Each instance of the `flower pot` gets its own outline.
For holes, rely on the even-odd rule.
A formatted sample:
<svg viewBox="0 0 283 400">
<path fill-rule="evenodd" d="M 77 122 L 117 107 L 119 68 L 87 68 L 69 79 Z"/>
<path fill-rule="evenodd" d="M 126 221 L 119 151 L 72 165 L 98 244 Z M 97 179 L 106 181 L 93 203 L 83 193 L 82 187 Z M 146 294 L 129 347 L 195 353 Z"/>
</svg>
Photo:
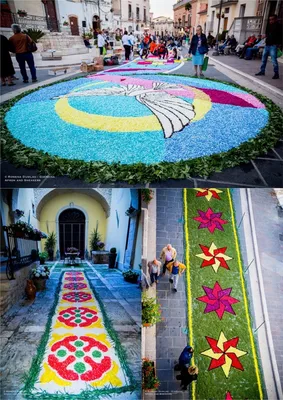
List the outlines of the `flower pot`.
<svg viewBox="0 0 283 400">
<path fill-rule="evenodd" d="M 109 264 L 108 262 L 109 268 L 113 268 L 111 269 L 115 268 L 116 259 L 117 255 L 116 253 L 109 253 Z"/>
<path fill-rule="evenodd" d="M 151 324 L 149 323 L 145 323 L 144 322 L 143 327 L 147 327 L 145 328 L 150 327 L 151 327 Z"/>
<path fill-rule="evenodd" d="M 54 256 L 54 252 L 53 249 L 49 249 L 48 252 L 48 259 L 49 261 L 53 261 L 54 257 L 53 259 Z"/>
<path fill-rule="evenodd" d="M 34 300 L 36 296 L 36 288 L 33 281 L 31 280 L 27 280 L 27 283 L 25 288 L 25 292 L 28 300 Z"/>
<path fill-rule="evenodd" d="M 24 232 L 22 232 L 18 231 L 20 232 L 15 232 L 15 237 L 19 238 L 23 238 L 24 236 Z"/>
<path fill-rule="evenodd" d="M 33 282 L 36 288 L 36 291 L 44 291 L 46 288 L 46 278 L 42 277 L 38 277 L 40 278 L 33 278 Z"/>
</svg>

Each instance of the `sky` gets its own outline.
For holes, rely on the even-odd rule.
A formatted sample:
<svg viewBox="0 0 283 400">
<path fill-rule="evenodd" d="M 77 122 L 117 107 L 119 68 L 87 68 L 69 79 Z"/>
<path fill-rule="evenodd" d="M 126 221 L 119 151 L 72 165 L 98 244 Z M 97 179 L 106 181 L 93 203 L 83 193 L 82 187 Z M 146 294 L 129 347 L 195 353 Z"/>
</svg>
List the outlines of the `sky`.
<svg viewBox="0 0 283 400">
<path fill-rule="evenodd" d="M 164 16 L 173 18 L 173 4 L 174 4 L 178 1 L 174 0 L 150 0 L 150 4 L 151 10 L 154 14 L 154 18 L 161 16 Z"/>
</svg>

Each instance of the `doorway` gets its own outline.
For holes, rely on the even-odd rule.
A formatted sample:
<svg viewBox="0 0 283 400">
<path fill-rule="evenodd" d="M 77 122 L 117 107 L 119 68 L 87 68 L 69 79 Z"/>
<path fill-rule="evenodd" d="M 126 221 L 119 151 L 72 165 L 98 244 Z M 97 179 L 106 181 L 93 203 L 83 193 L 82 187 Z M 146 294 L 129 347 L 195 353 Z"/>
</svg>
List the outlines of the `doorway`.
<svg viewBox="0 0 283 400">
<path fill-rule="evenodd" d="M 70 17 L 69 18 L 70 24 L 71 34 L 75 36 L 79 36 L 79 32 L 78 19 L 76 16 L 72 16 Z"/>
<path fill-rule="evenodd" d="M 58 27 L 58 23 L 56 10 L 55 1 L 53 0 L 42 0 L 42 1 L 44 5 L 48 29 L 52 32 L 57 32 L 59 31 Z"/>
<path fill-rule="evenodd" d="M 78 249 L 80 253 L 80 257 L 83 258 L 85 251 L 85 216 L 83 212 L 75 208 L 71 208 L 64 211 L 60 214 L 59 219 L 59 238 L 60 254 L 62 259 L 68 247 L 74 247 Z"/>
<path fill-rule="evenodd" d="M 225 17 L 224 20 L 223 31 L 227 31 L 228 23 L 228 17 Z"/>
<path fill-rule="evenodd" d="M 95 32 L 101 30 L 101 22 L 99 16 L 95 15 L 93 18 L 93 23 L 92 21 L 93 27 L 93 31 Z"/>
</svg>

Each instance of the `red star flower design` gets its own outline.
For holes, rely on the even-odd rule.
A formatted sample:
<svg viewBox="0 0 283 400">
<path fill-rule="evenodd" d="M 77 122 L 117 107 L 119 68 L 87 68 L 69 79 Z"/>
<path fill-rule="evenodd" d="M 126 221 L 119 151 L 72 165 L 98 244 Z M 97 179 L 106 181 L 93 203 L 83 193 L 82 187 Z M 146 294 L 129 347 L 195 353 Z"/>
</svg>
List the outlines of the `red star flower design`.
<svg viewBox="0 0 283 400">
<path fill-rule="evenodd" d="M 215 311 L 219 319 L 221 320 L 225 311 L 231 314 L 236 315 L 231 305 L 240 302 L 235 298 L 231 297 L 230 294 L 233 288 L 222 289 L 219 283 L 217 281 L 212 289 L 206 286 L 202 286 L 204 291 L 207 295 L 200 297 L 196 299 L 207 304 L 204 313 L 209 313 Z"/>
<path fill-rule="evenodd" d="M 217 229 L 221 231 L 224 231 L 223 225 L 228 223 L 228 221 L 221 218 L 222 216 L 222 212 L 214 213 L 212 209 L 210 207 L 206 212 L 199 210 L 198 211 L 199 216 L 192 218 L 196 221 L 200 222 L 200 224 L 198 228 L 199 229 L 207 228 L 208 229 L 210 233 L 215 233 L 213 232 Z"/>
<path fill-rule="evenodd" d="M 239 337 L 237 337 L 227 340 L 223 332 L 221 332 L 218 340 L 214 339 L 210 337 L 206 336 L 206 339 L 211 348 L 201 353 L 203 355 L 212 359 L 209 366 L 208 371 L 221 367 L 227 379 L 230 372 L 231 367 L 242 371 L 244 370 L 243 366 L 239 360 L 239 358 L 247 354 L 248 353 L 237 348 L 239 340 Z"/>
<path fill-rule="evenodd" d="M 203 253 L 195 255 L 203 260 L 201 267 L 202 268 L 211 266 L 215 272 L 216 273 L 217 273 L 219 268 L 221 267 L 225 269 L 230 269 L 227 263 L 227 261 L 233 259 L 226 254 L 227 247 L 217 248 L 217 246 L 212 242 L 210 246 L 210 247 L 199 244 L 201 245 L 199 245 Z"/>
<path fill-rule="evenodd" d="M 197 192 L 196 197 L 204 197 L 209 201 L 213 198 L 220 200 L 220 198 L 219 194 L 224 192 L 220 190 L 215 188 L 197 188 L 195 189 Z"/>
</svg>

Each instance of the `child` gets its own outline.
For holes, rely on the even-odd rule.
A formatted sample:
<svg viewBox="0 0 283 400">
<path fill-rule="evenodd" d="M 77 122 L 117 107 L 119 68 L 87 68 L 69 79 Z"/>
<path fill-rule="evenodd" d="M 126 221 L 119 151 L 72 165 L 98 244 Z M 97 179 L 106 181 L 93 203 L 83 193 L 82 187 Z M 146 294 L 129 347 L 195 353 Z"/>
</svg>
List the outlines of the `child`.
<svg viewBox="0 0 283 400">
<path fill-rule="evenodd" d="M 159 46 L 158 49 L 158 55 L 160 60 L 161 58 L 165 59 L 165 57 L 168 57 L 168 49 L 166 47 L 164 42 L 162 41 Z"/>
</svg>

